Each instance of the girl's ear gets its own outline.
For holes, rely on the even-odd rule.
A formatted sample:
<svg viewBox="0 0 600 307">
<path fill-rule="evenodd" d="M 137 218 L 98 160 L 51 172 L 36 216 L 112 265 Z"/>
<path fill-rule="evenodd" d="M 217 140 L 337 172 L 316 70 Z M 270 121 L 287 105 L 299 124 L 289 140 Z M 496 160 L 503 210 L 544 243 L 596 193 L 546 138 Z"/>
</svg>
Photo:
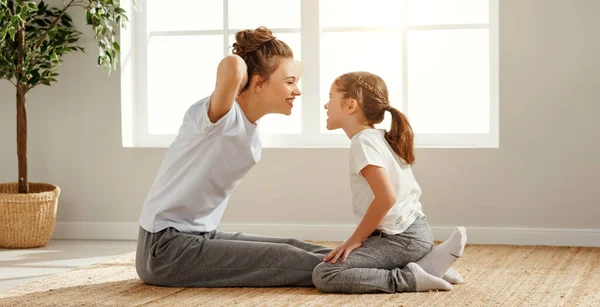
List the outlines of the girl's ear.
<svg viewBox="0 0 600 307">
<path fill-rule="evenodd" d="M 349 99 L 345 105 L 345 108 L 349 115 L 357 111 L 358 107 L 358 103 L 355 99 L 351 98 L 353 99 Z"/>
</svg>

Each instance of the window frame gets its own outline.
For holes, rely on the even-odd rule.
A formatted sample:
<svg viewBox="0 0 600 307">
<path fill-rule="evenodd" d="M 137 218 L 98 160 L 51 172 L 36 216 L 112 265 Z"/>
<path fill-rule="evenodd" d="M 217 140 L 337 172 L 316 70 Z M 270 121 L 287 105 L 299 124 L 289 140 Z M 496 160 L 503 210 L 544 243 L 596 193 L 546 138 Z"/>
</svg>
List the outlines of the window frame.
<svg viewBox="0 0 600 307">
<path fill-rule="evenodd" d="M 425 25 L 407 25 L 407 16 L 408 0 L 401 0 L 404 15 L 402 19 L 405 23 L 397 27 L 331 27 L 321 28 L 319 22 L 319 0 L 300 0 L 301 28 L 270 28 L 275 33 L 300 33 L 301 41 L 301 60 L 305 67 L 302 79 L 302 103 L 294 108 L 301 107 L 301 134 L 272 134 L 260 131 L 263 147 L 268 148 L 326 148 L 347 147 L 350 142 L 344 133 L 320 133 L 320 124 L 316 124 L 320 119 L 320 109 L 326 101 L 320 94 L 320 35 L 325 32 L 382 31 L 400 31 L 402 42 L 402 67 L 407 67 L 408 31 L 456 29 L 488 29 L 489 33 L 490 86 L 489 117 L 489 132 L 464 134 L 415 133 L 415 148 L 499 148 L 499 5 L 498 0 L 489 0 L 489 24 Z M 126 29 L 121 29 L 120 35 L 121 45 L 121 84 L 122 138 L 124 147 L 169 147 L 177 134 L 162 135 L 148 134 L 147 68 L 147 43 L 150 36 L 177 35 L 223 35 L 223 57 L 230 53 L 229 36 L 240 30 L 228 28 L 229 0 L 223 0 L 223 29 L 217 30 L 182 31 L 154 31 L 147 35 L 145 6 L 147 1 L 141 1 L 137 9 L 129 2 L 125 1 L 120 5 L 129 13 L 130 23 Z M 410 111 L 408 107 L 408 69 L 402 69 L 402 106 L 410 120 Z"/>
</svg>

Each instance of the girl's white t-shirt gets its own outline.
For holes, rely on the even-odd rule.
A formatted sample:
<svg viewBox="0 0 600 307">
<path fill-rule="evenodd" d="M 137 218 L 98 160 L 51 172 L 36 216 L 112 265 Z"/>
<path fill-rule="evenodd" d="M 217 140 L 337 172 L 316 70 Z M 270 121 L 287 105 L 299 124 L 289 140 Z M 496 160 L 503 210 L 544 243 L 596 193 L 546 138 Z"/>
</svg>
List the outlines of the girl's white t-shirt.
<svg viewBox="0 0 600 307">
<path fill-rule="evenodd" d="M 385 131 L 378 129 L 366 129 L 351 137 L 350 160 L 350 179 L 354 214 L 357 225 L 361 221 L 374 198 L 374 194 L 365 178 L 361 175 L 361 170 L 368 165 L 374 165 L 385 169 L 396 192 L 396 202 L 377 228 L 383 232 L 391 235 L 402 233 L 419 217 L 424 215 L 419 199 L 422 192 L 412 172 L 412 167 L 396 154 L 385 139 Z"/>
</svg>

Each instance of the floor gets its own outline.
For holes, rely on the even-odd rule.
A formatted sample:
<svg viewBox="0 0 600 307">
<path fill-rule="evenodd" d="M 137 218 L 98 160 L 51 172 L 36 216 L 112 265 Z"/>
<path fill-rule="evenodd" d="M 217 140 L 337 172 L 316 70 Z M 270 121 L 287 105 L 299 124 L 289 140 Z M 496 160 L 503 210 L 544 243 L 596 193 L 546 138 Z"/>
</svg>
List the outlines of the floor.
<svg viewBox="0 0 600 307">
<path fill-rule="evenodd" d="M 46 247 L 30 249 L 0 249 L 0 291 L 8 289 L 31 282 L 31 281 L 76 268 L 100 262 L 118 255 L 135 251 L 136 247 L 136 241 L 115 241 L 93 240 L 51 240 Z"/>
<path fill-rule="evenodd" d="M 411 293 L 350 295 L 344 294 L 325 294 L 312 287 L 236 288 L 194 288 L 160 287 L 144 284 L 137 276 L 132 243 L 103 243 L 82 241 L 54 243 L 48 251 L 68 250 L 72 256 L 58 255 L 57 260 L 42 258 L 44 253 L 20 254 L 23 259 L 8 260 L 13 264 L 7 268 L 33 267 L 32 275 L 37 267 L 76 266 L 82 264 L 81 257 L 90 263 L 106 256 L 97 254 L 110 249 L 115 255 L 118 249 L 124 253 L 105 262 L 53 275 L 41 281 L 0 292 L 0 306 L 98 306 L 240 306 L 308 306 L 472 306 L 600 306 L 600 248 L 575 247 L 489 245 L 467 245 L 464 254 L 453 266 L 465 279 L 465 283 L 455 286 L 452 291 L 439 291 Z M 327 246 L 336 246 L 334 241 Z M 0 249 L 0 255 L 7 252 Z M 84 246 L 91 246 L 83 251 Z"/>
</svg>

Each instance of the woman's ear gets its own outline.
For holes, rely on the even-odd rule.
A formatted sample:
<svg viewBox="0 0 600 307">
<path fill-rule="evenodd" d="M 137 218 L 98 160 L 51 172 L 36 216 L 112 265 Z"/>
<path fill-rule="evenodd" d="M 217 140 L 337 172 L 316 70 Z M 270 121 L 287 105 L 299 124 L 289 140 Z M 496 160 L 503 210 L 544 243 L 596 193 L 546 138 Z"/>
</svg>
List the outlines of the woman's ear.
<svg viewBox="0 0 600 307">
<path fill-rule="evenodd" d="M 262 77 L 258 75 L 254 75 L 252 78 L 251 83 L 251 85 L 250 85 L 254 91 L 257 95 L 260 94 L 263 88 L 264 84 L 265 83 L 263 78 Z"/>
</svg>

